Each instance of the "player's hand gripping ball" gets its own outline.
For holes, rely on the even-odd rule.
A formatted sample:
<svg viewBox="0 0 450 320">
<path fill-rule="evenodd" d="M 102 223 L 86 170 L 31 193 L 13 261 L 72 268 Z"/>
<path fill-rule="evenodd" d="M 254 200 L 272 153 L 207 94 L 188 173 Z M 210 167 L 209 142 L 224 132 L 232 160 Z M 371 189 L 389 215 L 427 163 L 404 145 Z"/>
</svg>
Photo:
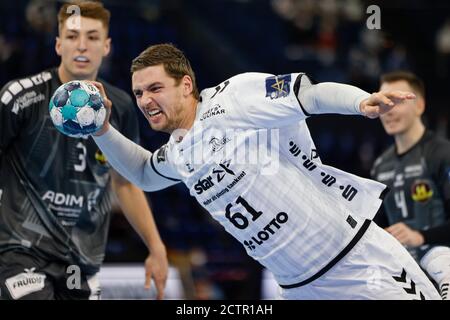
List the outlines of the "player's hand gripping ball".
<svg viewBox="0 0 450 320">
<path fill-rule="evenodd" d="M 51 119 L 56 128 L 62 133 L 71 137 L 86 137 L 100 130 L 105 120 L 107 113 L 102 97 L 98 89 L 93 85 L 84 81 L 71 81 L 62 85 L 56 90 L 51 99 L 49 105 L 49 111 Z"/>
</svg>

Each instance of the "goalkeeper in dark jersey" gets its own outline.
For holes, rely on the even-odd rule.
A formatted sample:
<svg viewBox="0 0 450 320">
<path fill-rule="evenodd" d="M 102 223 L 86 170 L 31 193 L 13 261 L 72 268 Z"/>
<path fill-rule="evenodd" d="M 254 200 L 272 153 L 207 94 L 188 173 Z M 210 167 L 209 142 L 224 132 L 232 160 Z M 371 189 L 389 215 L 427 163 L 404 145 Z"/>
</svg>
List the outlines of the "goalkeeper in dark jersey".
<svg viewBox="0 0 450 320">
<path fill-rule="evenodd" d="M 70 138 L 59 133 L 52 124 L 48 111 L 49 100 L 55 90 L 63 83 L 73 80 L 96 80 L 103 83 L 113 104 L 112 115 L 113 126 L 135 142 L 138 137 L 138 124 L 131 98 L 124 92 L 96 77 L 102 60 L 110 51 L 111 41 L 108 35 L 110 12 L 97 2 L 79 2 L 75 7 L 68 4 L 63 5 L 58 15 L 59 35 L 56 40 L 56 52 L 61 58 L 60 66 L 26 78 L 10 81 L 0 92 L 0 286 L 2 299 L 83 299 L 99 297 L 99 288 L 96 276 L 104 257 L 110 218 L 111 196 L 109 189 L 113 189 L 126 216 L 145 242 L 151 253 L 145 262 L 146 279 L 145 286 L 150 287 L 151 277 L 155 282 L 159 298 L 162 298 L 168 270 L 166 250 L 160 238 L 144 193 L 112 170 L 107 160 L 90 137 L 86 139 Z"/>
<path fill-rule="evenodd" d="M 450 142 L 438 136 L 426 129 L 421 119 L 425 106 L 425 88 L 423 82 L 418 77 L 411 73 L 398 71 L 384 75 L 381 79 L 381 90 L 402 90 L 415 92 L 417 98 L 413 100 L 408 100 L 380 117 L 382 123 L 386 132 L 395 138 L 395 144 L 382 154 L 376 161 L 372 170 L 372 176 L 379 181 L 388 185 L 391 189 L 384 201 L 384 210 L 378 214 L 377 218 L 380 225 L 384 227 L 407 248 L 425 270 L 437 282 L 444 300 L 448 298 L 447 292 L 450 280 L 450 216 Z"/>
</svg>

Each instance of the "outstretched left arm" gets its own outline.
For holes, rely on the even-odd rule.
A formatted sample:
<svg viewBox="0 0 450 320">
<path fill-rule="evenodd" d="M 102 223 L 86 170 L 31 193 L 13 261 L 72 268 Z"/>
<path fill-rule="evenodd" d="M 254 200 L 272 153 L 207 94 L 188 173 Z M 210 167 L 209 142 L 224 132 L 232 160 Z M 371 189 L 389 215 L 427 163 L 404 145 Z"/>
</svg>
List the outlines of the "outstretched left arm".
<svg viewBox="0 0 450 320">
<path fill-rule="evenodd" d="M 113 171 L 112 176 L 112 186 L 118 198 L 121 208 L 128 220 L 141 237 L 149 249 L 150 253 L 145 262 L 145 288 L 150 289 L 150 281 L 153 277 L 156 286 L 158 299 L 162 299 L 164 295 L 164 290 L 168 273 L 168 261 L 165 247 L 161 240 L 160 236 L 155 224 L 151 210 L 148 204 L 147 200 L 143 191 L 120 176 L 117 172 Z"/>
</svg>

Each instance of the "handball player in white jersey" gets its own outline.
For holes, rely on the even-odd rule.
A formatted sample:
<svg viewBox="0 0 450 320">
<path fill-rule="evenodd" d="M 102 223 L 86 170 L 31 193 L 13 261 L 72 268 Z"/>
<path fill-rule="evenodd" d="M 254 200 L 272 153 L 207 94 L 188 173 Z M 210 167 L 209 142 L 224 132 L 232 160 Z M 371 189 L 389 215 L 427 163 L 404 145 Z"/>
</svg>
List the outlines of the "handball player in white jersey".
<svg viewBox="0 0 450 320">
<path fill-rule="evenodd" d="M 357 114 L 375 118 L 405 100 L 416 98 L 412 93 L 398 91 L 369 94 L 353 86 L 334 83 L 313 84 L 305 74 L 297 73 L 278 76 L 260 73 L 244 73 L 231 78 L 215 87 L 198 92 L 194 75 L 189 62 L 180 50 L 168 44 L 150 46 L 134 60 L 131 68 L 133 90 L 138 106 L 154 130 L 172 133 L 168 143 L 155 152 L 151 153 L 124 137 L 107 122 L 94 139 L 116 170 L 144 190 L 155 191 L 183 182 L 201 205 L 230 233 L 246 248 L 248 254 L 272 272 L 280 287 L 280 297 L 286 299 L 440 299 L 439 294 L 414 260 L 398 241 L 371 221 L 381 204 L 386 185 L 347 173 L 321 163 L 305 121 L 308 116 L 326 113 Z"/>
</svg>

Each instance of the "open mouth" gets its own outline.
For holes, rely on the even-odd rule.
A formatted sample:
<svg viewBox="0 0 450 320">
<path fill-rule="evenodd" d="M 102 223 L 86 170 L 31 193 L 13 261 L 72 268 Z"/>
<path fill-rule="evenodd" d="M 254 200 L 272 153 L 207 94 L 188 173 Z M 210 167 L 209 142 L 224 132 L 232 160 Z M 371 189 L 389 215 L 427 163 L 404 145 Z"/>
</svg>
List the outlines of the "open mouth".
<svg viewBox="0 0 450 320">
<path fill-rule="evenodd" d="M 87 63 L 91 61 L 85 56 L 76 56 L 74 59 L 75 62 L 83 63 Z"/>
<path fill-rule="evenodd" d="M 154 117 L 162 113 L 163 112 L 159 109 L 155 109 L 147 111 L 147 115 L 148 114 L 150 118 Z"/>
</svg>

